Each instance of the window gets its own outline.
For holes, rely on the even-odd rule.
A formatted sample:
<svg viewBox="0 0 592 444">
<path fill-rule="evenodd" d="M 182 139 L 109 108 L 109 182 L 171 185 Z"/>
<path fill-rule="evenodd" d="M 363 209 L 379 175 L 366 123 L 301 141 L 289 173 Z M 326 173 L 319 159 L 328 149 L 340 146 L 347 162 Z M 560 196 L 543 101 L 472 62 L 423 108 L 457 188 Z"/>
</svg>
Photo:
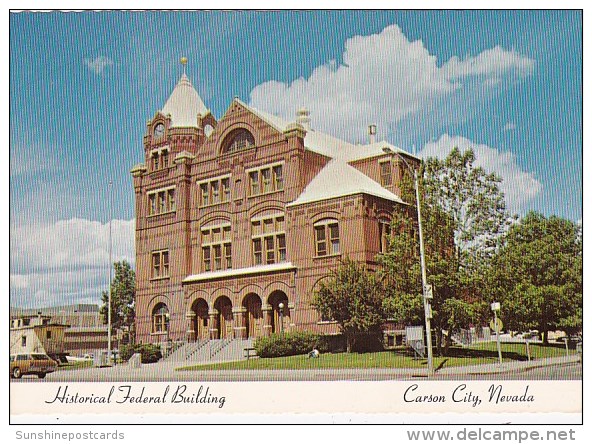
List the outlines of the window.
<svg viewBox="0 0 592 444">
<path fill-rule="evenodd" d="M 316 223 L 314 226 L 316 250 L 316 255 L 319 256 L 335 255 L 340 253 L 339 227 L 336 219 L 328 219 Z"/>
<path fill-rule="evenodd" d="M 283 165 L 281 164 L 277 164 L 264 167 L 249 171 L 249 192 L 250 196 L 269 193 L 284 190 Z"/>
<path fill-rule="evenodd" d="M 169 277 L 169 250 L 160 250 L 152 253 L 152 279 L 158 279 L 165 278 Z"/>
<path fill-rule="evenodd" d="M 174 186 L 167 188 L 148 192 L 148 215 L 150 216 L 167 213 L 176 212 L 175 190 Z"/>
<path fill-rule="evenodd" d="M 392 174 L 391 163 L 389 159 L 388 161 L 384 161 L 379 163 L 380 169 L 380 177 L 381 185 L 386 187 L 387 186 L 391 186 L 392 184 Z"/>
<path fill-rule="evenodd" d="M 215 204 L 229 202 L 231 199 L 230 176 L 226 176 L 204 181 L 199 184 L 200 201 L 199 205 L 202 207 Z"/>
<path fill-rule="evenodd" d="M 168 332 L 169 328 L 169 322 L 170 316 L 168 308 L 165 304 L 159 302 L 155 307 L 152 313 L 152 333 L 164 333 Z"/>
<path fill-rule="evenodd" d="M 253 256 L 254 265 L 271 264 L 287 261 L 285 231 L 285 219 L 283 214 L 276 214 L 252 220 L 252 234 Z"/>
<path fill-rule="evenodd" d="M 21 339 L 21 345 L 22 347 L 26 347 L 27 345 L 27 338 L 26 336 L 22 336 Z"/>
<path fill-rule="evenodd" d="M 202 228 L 202 252 L 203 268 L 205 272 L 228 269 L 232 268 L 231 230 L 231 227 L 228 223 L 223 225 L 213 226 Z"/>
<path fill-rule="evenodd" d="M 152 151 L 150 157 L 150 162 L 151 170 L 154 171 L 165 169 L 169 166 L 169 152 L 168 148 L 163 148 L 163 149 Z"/>
<path fill-rule="evenodd" d="M 255 146 L 255 141 L 253 135 L 248 131 L 244 129 L 239 129 L 232 132 L 228 135 L 224 141 L 223 146 L 222 153 L 230 153 L 250 148 Z"/>
<path fill-rule="evenodd" d="M 52 337 L 52 332 L 51 330 L 47 330 L 46 333 L 46 339 L 50 340 Z"/>
<path fill-rule="evenodd" d="M 383 219 L 379 219 L 379 229 L 380 249 L 380 253 L 385 253 L 388 251 L 389 239 L 391 231 L 391 225 L 389 220 Z"/>
</svg>

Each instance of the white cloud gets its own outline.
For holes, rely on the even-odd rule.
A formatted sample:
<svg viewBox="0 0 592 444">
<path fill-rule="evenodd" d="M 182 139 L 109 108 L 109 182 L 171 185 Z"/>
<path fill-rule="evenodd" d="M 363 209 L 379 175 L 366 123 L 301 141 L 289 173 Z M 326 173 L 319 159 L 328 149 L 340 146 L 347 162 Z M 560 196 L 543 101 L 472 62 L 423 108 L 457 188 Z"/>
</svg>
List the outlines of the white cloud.
<svg viewBox="0 0 592 444">
<path fill-rule="evenodd" d="M 68 219 L 46 224 L 13 227 L 10 240 L 11 258 L 11 274 L 10 279 L 11 301 L 14 305 L 27 306 L 43 306 L 92 300 L 98 302 L 101 291 L 108 287 L 109 263 L 109 224 L 83 219 Z M 135 220 L 113 220 L 111 225 L 112 231 L 113 261 L 126 260 L 134 265 L 135 253 Z"/>
<path fill-rule="evenodd" d="M 84 58 L 84 63 L 89 69 L 97 75 L 101 75 L 107 66 L 111 66 L 114 62 L 109 58 L 103 55 L 99 55 L 93 59 Z"/>
<path fill-rule="evenodd" d="M 524 171 L 519 166 L 515 155 L 510 152 L 503 152 L 483 144 L 478 144 L 466 138 L 444 134 L 437 141 L 427 143 L 420 152 L 419 155 L 424 158 L 430 157 L 445 158 L 452 149 L 456 147 L 464 152 L 471 147 L 475 153 L 475 165 L 483 167 L 488 172 L 494 172 L 504 180 L 500 186 L 505 195 L 508 208 L 511 212 L 519 212 L 535 197 L 542 191 L 542 185 L 532 173 Z"/>
<path fill-rule="evenodd" d="M 368 123 L 376 123 L 380 132 L 388 137 L 405 128 L 415 126 L 417 131 L 418 121 L 431 120 L 430 124 L 444 126 L 461 118 L 460 113 L 471 114 L 471 102 L 480 103 L 497 90 L 501 81 L 514 79 L 530 74 L 534 67 L 534 61 L 515 52 L 496 47 L 462 59 L 454 56 L 440 66 L 436 57 L 430 54 L 421 41 L 410 42 L 397 25 L 390 25 L 379 34 L 352 37 L 346 41 L 342 65 L 333 61 L 314 70 L 308 79 L 300 78 L 289 84 L 275 81 L 269 81 L 257 86 L 251 92 L 250 105 L 293 121 L 297 109 L 303 106 L 310 108 L 313 128 L 328 132 L 354 142 L 365 140 L 365 128 Z M 457 102 L 464 106 L 456 106 Z"/>
</svg>

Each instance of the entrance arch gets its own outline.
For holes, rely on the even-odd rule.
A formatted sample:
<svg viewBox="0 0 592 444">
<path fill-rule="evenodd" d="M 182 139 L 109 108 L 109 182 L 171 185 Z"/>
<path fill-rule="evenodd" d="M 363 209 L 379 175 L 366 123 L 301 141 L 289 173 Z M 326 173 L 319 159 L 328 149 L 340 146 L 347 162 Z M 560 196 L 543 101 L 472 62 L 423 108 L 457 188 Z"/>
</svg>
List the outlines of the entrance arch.
<svg viewBox="0 0 592 444">
<path fill-rule="evenodd" d="M 233 338 L 233 323 L 232 302 L 228 297 L 224 296 L 220 296 L 214 303 L 214 307 L 217 311 L 216 320 L 216 325 L 218 333 L 218 338 L 220 339 Z"/>
<path fill-rule="evenodd" d="M 256 293 L 250 293 L 243 299 L 243 306 L 246 310 L 245 317 L 245 325 L 248 338 L 253 338 L 262 336 L 262 329 L 263 315 L 261 298 Z"/>
<path fill-rule="evenodd" d="M 286 330 L 286 325 L 289 325 L 290 314 L 288 304 L 288 297 L 283 291 L 277 290 L 269 295 L 268 302 L 272 309 L 271 324 L 271 333 L 280 333 Z M 280 304 L 282 304 L 282 308 L 280 308 Z"/>
<path fill-rule="evenodd" d="M 197 298 L 192 305 L 191 310 L 195 313 L 195 317 L 193 321 L 193 326 L 197 340 L 204 340 L 209 339 L 209 319 L 208 312 L 209 308 L 207 302 L 202 298 Z"/>
</svg>

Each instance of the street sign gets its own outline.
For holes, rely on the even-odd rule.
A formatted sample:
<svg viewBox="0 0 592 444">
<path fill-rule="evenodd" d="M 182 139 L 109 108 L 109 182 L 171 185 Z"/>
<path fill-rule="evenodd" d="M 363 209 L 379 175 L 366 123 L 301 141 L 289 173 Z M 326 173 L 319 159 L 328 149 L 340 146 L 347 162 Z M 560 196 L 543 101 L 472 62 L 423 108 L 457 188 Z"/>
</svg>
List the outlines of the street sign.
<svg viewBox="0 0 592 444">
<path fill-rule="evenodd" d="M 496 320 L 491 320 L 490 324 L 490 329 L 496 333 L 500 333 L 503 328 L 503 323 L 501 319 L 499 318 L 494 319 Z"/>
<path fill-rule="evenodd" d="M 431 284 L 426 284 L 425 286 L 425 290 L 424 294 L 426 299 L 433 299 L 433 288 Z"/>
</svg>

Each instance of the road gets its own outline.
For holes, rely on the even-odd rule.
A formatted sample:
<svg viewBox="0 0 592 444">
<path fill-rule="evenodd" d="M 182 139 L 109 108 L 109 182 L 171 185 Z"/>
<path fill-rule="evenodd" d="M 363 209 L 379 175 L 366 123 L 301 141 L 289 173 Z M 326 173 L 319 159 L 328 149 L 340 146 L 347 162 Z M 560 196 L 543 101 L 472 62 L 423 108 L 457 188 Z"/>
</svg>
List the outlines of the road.
<svg viewBox="0 0 592 444">
<path fill-rule="evenodd" d="M 124 365 L 111 368 L 90 368 L 75 370 L 61 370 L 48 375 L 42 380 L 34 376 L 26 376 L 19 380 L 10 379 L 15 383 L 72 382 L 156 382 L 191 381 L 209 382 L 272 381 L 316 381 L 339 380 L 366 381 L 403 380 L 582 380 L 582 362 L 553 364 L 529 369 L 523 368 L 497 373 L 489 367 L 489 373 L 479 374 L 473 366 L 468 373 L 463 373 L 461 369 L 448 369 L 448 373 L 438 373 L 432 378 L 426 378 L 425 371 L 406 369 L 343 369 L 321 370 L 240 370 L 208 371 L 175 371 L 173 366 L 162 364 L 145 365 L 139 369 L 131 369 Z"/>
</svg>

